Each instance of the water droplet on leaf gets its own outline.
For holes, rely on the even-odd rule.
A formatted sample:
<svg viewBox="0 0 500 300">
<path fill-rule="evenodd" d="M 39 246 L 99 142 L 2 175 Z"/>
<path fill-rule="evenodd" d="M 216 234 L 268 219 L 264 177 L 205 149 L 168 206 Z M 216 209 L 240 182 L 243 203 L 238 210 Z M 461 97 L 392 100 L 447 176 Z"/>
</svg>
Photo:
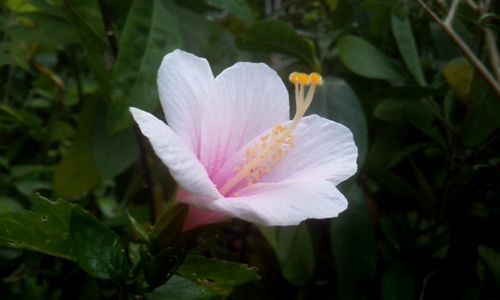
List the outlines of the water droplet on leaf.
<svg viewBox="0 0 500 300">
<path fill-rule="evenodd" d="M 40 218 L 42 222 L 44 222 L 48 221 L 48 216 L 46 215 L 42 215 L 44 216 L 40 216 L 42 217 Z"/>
</svg>

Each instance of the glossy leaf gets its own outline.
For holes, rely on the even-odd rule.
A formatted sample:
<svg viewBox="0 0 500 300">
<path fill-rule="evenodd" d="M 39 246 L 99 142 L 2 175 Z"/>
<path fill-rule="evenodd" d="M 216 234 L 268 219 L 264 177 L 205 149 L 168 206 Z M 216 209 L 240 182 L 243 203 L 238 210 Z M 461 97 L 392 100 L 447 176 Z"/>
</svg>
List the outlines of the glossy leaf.
<svg viewBox="0 0 500 300">
<path fill-rule="evenodd" d="M 179 299 L 205 300 L 220 299 L 219 295 L 208 290 L 188 279 L 178 276 L 174 275 L 163 285 L 158 288 L 154 291 L 145 295 L 147 300 Z"/>
<path fill-rule="evenodd" d="M 105 279 L 110 278 L 109 274 L 112 260 L 112 256 L 116 242 L 118 238 L 110 229 L 100 222 L 92 215 L 80 209 L 76 209 L 72 212 L 69 227 L 73 248 L 73 256 L 75 261 L 87 272 L 96 277 Z"/>
<path fill-rule="evenodd" d="M 0 213 L 0 245 L 42 252 L 51 255 L 70 259 L 73 254 L 73 248 L 69 234 L 69 226 L 71 215 L 76 206 L 65 201 L 61 200 L 54 202 L 40 196 L 36 196 L 33 201 L 33 211 L 25 210 L 19 210 Z"/>
<path fill-rule="evenodd" d="M 256 270 L 245 265 L 227 261 L 210 259 L 200 256 L 191 255 L 186 257 L 186 258 L 177 271 L 180 275 L 193 281 L 208 290 L 221 295 L 227 296 L 237 286 L 250 282 L 258 280 L 259 276 L 257 275 Z"/>
<path fill-rule="evenodd" d="M 237 45 L 244 50 L 268 53 L 278 53 L 288 55 L 296 58 L 309 65 L 314 69 L 319 70 L 320 66 L 316 56 L 316 50 L 311 41 L 301 36 L 291 27 L 286 22 L 275 20 L 266 20 L 258 23 L 250 27 L 241 33 L 237 40 Z"/>
<path fill-rule="evenodd" d="M 364 77 L 378 79 L 383 79 L 395 83 L 399 83 L 403 81 L 403 78 L 395 68 L 387 57 L 370 43 L 362 38 L 351 35 L 345 35 L 338 40 L 337 47 L 340 58 L 347 68 L 356 74 Z"/>
</svg>

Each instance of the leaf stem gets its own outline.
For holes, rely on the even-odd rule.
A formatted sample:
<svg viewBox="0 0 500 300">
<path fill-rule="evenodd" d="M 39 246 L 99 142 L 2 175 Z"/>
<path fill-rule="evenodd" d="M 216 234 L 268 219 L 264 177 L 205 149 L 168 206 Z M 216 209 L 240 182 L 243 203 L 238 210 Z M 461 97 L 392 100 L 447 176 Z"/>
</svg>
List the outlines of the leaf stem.
<svg viewBox="0 0 500 300">
<path fill-rule="evenodd" d="M 417 0 L 417 2 L 424 10 L 438 25 L 449 37 L 452 41 L 461 51 L 480 75 L 485 81 L 494 91 L 498 95 L 500 100 L 500 85 L 489 71 L 462 39 L 454 30 L 451 25 L 446 23 L 442 21 L 432 9 L 422 0 Z M 450 16 L 450 13 L 447 15 Z"/>
</svg>

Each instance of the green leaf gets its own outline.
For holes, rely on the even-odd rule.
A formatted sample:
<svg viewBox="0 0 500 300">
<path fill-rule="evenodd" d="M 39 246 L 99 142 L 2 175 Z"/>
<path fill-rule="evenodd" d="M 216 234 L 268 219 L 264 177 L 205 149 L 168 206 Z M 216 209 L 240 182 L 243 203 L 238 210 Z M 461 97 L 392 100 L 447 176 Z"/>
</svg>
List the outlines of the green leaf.
<svg viewBox="0 0 500 300">
<path fill-rule="evenodd" d="M 308 228 L 306 222 L 297 226 L 275 227 L 259 227 L 261 232 L 274 250 L 280 264 L 282 273 L 285 278 L 292 283 L 297 285 L 301 285 L 305 284 L 313 278 L 315 269 L 315 258 L 313 242 Z"/>
<path fill-rule="evenodd" d="M 464 102 L 468 99 L 471 89 L 473 78 L 474 73 L 472 68 L 469 63 L 465 58 L 459 58 L 453 60 L 449 62 L 444 66 L 442 70 L 444 77 L 450 88 L 457 97 Z"/>
<path fill-rule="evenodd" d="M 295 57 L 310 66 L 314 69 L 319 71 L 321 67 L 316 56 L 316 49 L 311 41 L 301 36 L 289 25 L 283 21 L 275 20 L 266 20 L 255 24 L 242 32 L 237 40 L 237 45 L 242 49 L 253 52 L 278 53 Z"/>
<path fill-rule="evenodd" d="M 434 125 L 434 121 L 436 120 L 436 115 L 430 104 L 427 100 L 413 100 L 391 99 L 386 99 L 379 103 L 374 110 L 374 116 L 379 119 L 390 122 L 407 122 L 420 131 L 431 138 L 437 143 L 442 145 L 444 141 L 442 134 Z"/>
<path fill-rule="evenodd" d="M 404 80 L 386 56 L 371 44 L 365 40 L 359 37 L 351 35 L 345 35 L 338 40 L 337 47 L 340 58 L 347 68 L 356 74 L 364 77 L 378 79 L 383 79 L 396 84 L 400 83 Z"/>
<path fill-rule="evenodd" d="M 61 200 L 54 202 L 40 196 L 36 196 L 33 201 L 34 211 L 23 210 L 0 213 L 0 245 L 37 251 L 51 255 L 71 259 L 73 246 L 69 237 L 69 224 L 72 213 L 76 206 L 65 201 Z"/>
<path fill-rule="evenodd" d="M 250 282 L 260 279 L 256 271 L 256 270 L 245 265 L 227 261 L 210 259 L 200 256 L 188 255 L 177 271 L 178 274 L 195 282 L 212 292 L 225 296 L 229 295 L 234 288 L 240 285 Z"/>
<path fill-rule="evenodd" d="M 95 163 L 94 156 L 91 146 L 92 129 L 98 100 L 94 98 L 88 98 L 80 115 L 79 128 L 73 144 L 65 155 L 60 163 L 55 168 L 53 185 L 54 191 L 57 195 L 64 197 L 77 197 L 82 195 L 95 186 L 100 182 L 100 177 Z"/>
<path fill-rule="evenodd" d="M 396 263 L 389 266 L 387 270 L 383 274 L 381 281 L 381 295 L 380 299 L 385 300 L 408 300 L 415 299 L 414 294 L 414 284 L 412 276 L 408 267 L 401 263 Z"/>
<path fill-rule="evenodd" d="M 493 135 L 500 127 L 500 102 L 498 97 L 492 89 L 484 83 L 484 82 L 477 74 L 472 85 L 469 104 L 470 105 L 469 112 L 463 124 L 462 135 L 463 143 L 468 146 L 477 146 Z"/>
<path fill-rule="evenodd" d="M 337 218 L 332 219 L 330 231 L 331 235 L 331 244 L 336 270 L 338 281 L 338 292 L 339 299 L 361 299 L 366 298 L 368 290 L 372 286 L 375 277 L 377 254 L 377 247 L 374 228 L 363 193 L 357 185 L 353 184 L 345 194 L 349 202 L 349 208 Z"/>
<path fill-rule="evenodd" d="M 252 10 L 248 3 L 244 0 L 207 0 L 208 4 L 226 11 L 231 15 L 240 20 L 248 23 L 253 21 L 254 15 Z"/>
<path fill-rule="evenodd" d="M 75 26 L 80 43 L 83 49 L 89 66 L 100 83 L 103 87 L 107 87 L 109 83 L 110 71 L 113 61 L 112 55 L 110 52 L 110 47 L 108 43 L 98 0 L 81 1 L 75 0 L 63 0 L 65 6 L 68 19 Z"/>
<path fill-rule="evenodd" d="M 394 8 L 391 18 L 392 31 L 397 43 L 401 55 L 407 67 L 410 72 L 421 86 L 426 85 L 426 82 L 420 61 L 420 57 L 413 33 L 410 21 L 409 14 L 404 12 L 399 12 Z"/>
<path fill-rule="evenodd" d="M 366 118 L 359 99 L 350 86 L 343 80 L 339 78 L 334 78 L 328 77 L 324 79 L 324 84 L 318 88 L 316 96 L 310 108 L 310 113 L 316 113 L 324 117 L 334 120 L 343 124 L 349 128 L 353 133 L 354 139 L 358 149 L 358 165 L 362 165 L 367 152 L 368 144 L 368 132 Z"/>
<path fill-rule="evenodd" d="M 69 227 L 73 248 L 73 256 L 75 261 L 86 271 L 93 276 L 103 279 L 110 278 L 109 272 L 111 266 L 113 250 L 115 244 L 118 239 L 115 233 L 89 213 L 79 209 L 72 211 Z"/>
<path fill-rule="evenodd" d="M 100 176 L 103 180 L 112 178 L 121 173 L 133 164 L 137 159 L 139 155 L 138 143 L 133 128 L 127 128 L 111 133 L 107 128 L 106 110 L 100 109 L 96 114 L 93 124 L 92 147 L 92 151 L 96 167 Z"/>
<path fill-rule="evenodd" d="M 135 0 L 132 5 L 127 16 L 125 24 L 121 34 L 118 56 L 113 71 L 113 79 L 112 104 L 108 114 L 108 122 L 111 132 L 130 126 L 131 119 L 128 112 L 128 107 L 135 106 L 150 111 L 159 104 L 156 88 L 156 78 L 157 70 L 160 65 L 163 55 L 181 46 L 181 44 L 176 17 L 172 12 L 167 10 L 160 0 L 149 1 Z"/>
<path fill-rule="evenodd" d="M 178 299 L 203 300 L 219 299 L 218 294 L 214 293 L 195 283 L 190 280 L 177 275 L 173 275 L 166 283 L 158 288 L 154 291 L 145 295 L 146 299 L 150 300 Z"/>
</svg>

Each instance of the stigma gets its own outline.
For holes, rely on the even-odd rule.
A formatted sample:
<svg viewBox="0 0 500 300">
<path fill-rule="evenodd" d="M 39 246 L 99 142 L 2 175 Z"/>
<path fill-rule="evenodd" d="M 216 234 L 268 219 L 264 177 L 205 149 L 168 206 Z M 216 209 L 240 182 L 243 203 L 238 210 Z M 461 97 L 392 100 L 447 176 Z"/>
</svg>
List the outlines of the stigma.
<svg viewBox="0 0 500 300">
<path fill-rule="evenodd" d="M 241 164 L 235 170 L 235 175 L 224 184 L 219 190 L 222 195 L 226 196 L 238 185 L 242 182 L 246 181 L 247 186 L 251 186 L 272 170 L 288 153 L 293 148 L 295 140 L 293 132 L 305 114 L 312 102 L 316 88 L 324 83 L 320 74 L 314 72 L 309 74 L 297 72 L 294 72 L 289 75 L 289 81 L 295 86 L 295 93 L 296 111 L 294 117 L 289 125 L 277 125 L 268 133 L 262 136 L 253 145 L 246 149 L 245 155 Z"/>
</svg>

